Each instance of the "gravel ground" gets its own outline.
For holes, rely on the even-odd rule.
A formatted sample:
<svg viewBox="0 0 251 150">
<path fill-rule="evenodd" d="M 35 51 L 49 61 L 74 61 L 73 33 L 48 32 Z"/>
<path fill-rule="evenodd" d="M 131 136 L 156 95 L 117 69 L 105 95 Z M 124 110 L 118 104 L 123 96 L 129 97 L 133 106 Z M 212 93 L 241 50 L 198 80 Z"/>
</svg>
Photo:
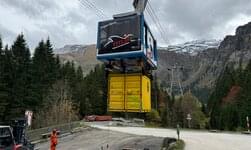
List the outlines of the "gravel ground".
<svg viewBox="0 0 251 150">
<path fill-rule="evenodd" d="M 113 131 L 90 128 L 90 129 L 61 138 L 57 147 L 57 150 L 101 150 L 103 146 L 103 150 L 121 150 L 124 148 L 131 148 L 137 150 L 143 150 L 144 148 L 148 148 L 151 150 L 160 150 L 163 140 L 164 139 L 159 137 L 147 136 L 135 135 L 124 133 Z M 45 143 L 38 144 L 36 147 L 40 150 L 48 150 L 49 148 L 49 142 L 45 142 Z M 107 147 L 108 144 L 108 149 Z"/>
</svg>

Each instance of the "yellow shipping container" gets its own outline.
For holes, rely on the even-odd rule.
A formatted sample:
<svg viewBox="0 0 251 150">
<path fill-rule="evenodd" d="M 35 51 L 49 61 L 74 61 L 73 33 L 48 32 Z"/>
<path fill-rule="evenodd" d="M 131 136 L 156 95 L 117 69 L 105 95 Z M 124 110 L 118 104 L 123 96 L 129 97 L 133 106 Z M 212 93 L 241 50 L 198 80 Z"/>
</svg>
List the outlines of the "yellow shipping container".
<svg viewBox="0 0 251 150">
<path fill-rule="evenodd" d="M 108 111 L 115 112 L 150 112 L 151 110 L 151 85 L 150 80 L 147 76 L 140 74 L 111 74 L 109 75 L 108 84 Z"/>
</svg>

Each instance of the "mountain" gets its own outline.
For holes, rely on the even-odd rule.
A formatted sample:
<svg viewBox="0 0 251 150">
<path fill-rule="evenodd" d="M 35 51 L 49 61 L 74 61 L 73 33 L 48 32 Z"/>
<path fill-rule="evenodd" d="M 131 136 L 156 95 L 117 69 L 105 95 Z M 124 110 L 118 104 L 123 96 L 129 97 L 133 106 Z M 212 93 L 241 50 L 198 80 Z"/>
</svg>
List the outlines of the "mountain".
<svg viewBox="0 0 251 150">
<path fill-rule="evenodd" d="M 235 35 L 227 36 L 224 39 L 221 43 L 220 47 L 219 48 L 219 52 L 218 56 L 215 61 L 216 62 L 220 62 L 221 65 L 230 65 L 234 67 L 234 68 L 238 67 L 240 63 L 245 67 L 251 57 L 251 22 L 248 23 L 248 24 L 241 26 L 239 26 L 236 30 L 236 31 Z"/>
<path fill-rule="evenodd" d="M 246 25 L 238 27 L 235 35 L 231 36 L 226 36 L 224 40 L 221 44 L 219 48 L 218 56 L 215 60 L 215 64 L 226 67 L 222 71 L 221 76 L 217 79 L 217 83 L 208 101 L 208 109 L 210 112 L 210 127 L 215 129 L 226 130 L 235 130 L 243 128 L 244 131 L 246 129 L 247 121 L 248 120 L 246 117 L 251 115 L 251 94 L 250 90 L 251 84 L 251 23 L 246 24 Z"/>
<path fill-rule="evenodd" d="M 192 84 L 197 84 L 198 80 L 202 76 L 209 64 L 208 62 L 212 61 L 214 53 L 216 53 L 216 49 L 219 44 L 219 41 L 213 40 L 208 40 L 206 41 L 197 41 L 187 42 L 183 45 L 181 44 L 177 45 L 173 45 L 166 48 L 159 48 L 158 50 L 159 62 L 159 66 L 157 71 L 155 71 L 158 77 L 159 81 L 165 88 L 169 88 L 170 84 L 171 72 L 167 71 L 175 65 L 183 67 L 183 71 L 179 72 L 182 82 L 182 85 L 185 90 L 189 89 L 188 87 L 194 85 Z M 96 64 L 101 64 L 96 58 L 96 50 L 95 45 L 67 45 L 62 48 L 55 50 L 55 53 L 60 56 L 61 61 L 65 62 L 69 60 L 69 61 L 73 61 L 76 65 L 80 65 L 83 69 L 85 75 L 94 68 Z M 196 88 L 196 90 L 206 87 L 205 89 L 208 89 L 208 87 L 211 87 L 213 80 L 211 80 Z M 174 92 L 178 93 L 178 88 L 177 83 L 174 87 Z"/>
<path fill-rule="evenodd" d="M 65 45 L 64 47 L 57 49 L 54 50 L 54 53 L 57 54 L 64 54 L 71 53 L 79 52 L 83 51 L 81 52 L 85 51 L 87 46 L 83 45 Z"/>
<path fill-rule="evenodd" d="M 202 101 L 206 102 L 210 92 L 214 87 L 215 81 L 224 69 L 226 65 L 236 68 L 242 64 L 243 68 L 247 64 L 249 59 L 251 59 L 251 23 L 238 27 L 235 35 L 228 35 L 222 41 L 216 40 L 200 40 L 188 42 L 183 44 L 173 45 L 166 47 L 158 47 L 158 54 L 159 59 L 158 66 L 158 70 L 153 73 L 157 75 L 159 83 L 165 88 L 170 91 L 171 80 L 171 69 L 176 68 L 173 72 L 173 80 L 176 81 L 180 80 L 182 88 L 185 91 L 190 90 Z M 83 67 L 86 75 L 96 64 L 102 63 L 96 59 L 96 50 L 95 45 L 68 45 L 63 48 L 57 49 L 55 51 L 63 61 L 70 60 Z M 179 86 L 178 82 L 174 82 L 173 87 L 174 85 L 173 91 L 177 94 L 179 94 Z"/>
<path fill-rule="evenodd" d="M 88 74 L 95 66 L 97 64 L 101 64 L 101 62 L 96 59 L 96 46 L 94 45 L 67 45 L 62 48 L 56 49 L 54 51 L 55 54 L 59 56 L 62 62 L 64 63 L 67 61 L 73 61 L 77 66 L 81 66 L 83 70 L 84 75 Z"/>
<path fill-rule="evenodd" d="M 216 77 L 221 72 L 214 72 L 214 70 L 211 70 L 212 65 L 218 52 L 218 48 L 216 46 L 215 48 L 199 49 L 195 52 L 186 52 L 169 51 L 160 49 L 158 50 L 159 62 L 158 70 L 156 71 L 159 81 L 163 87 L 170 91 L 171 80 L 173 83 L 173 87 L 172 91 L 176 94 L 180 94 L 179 81 L 180 81 L 183 91 L 191 90 L 200 100 L 206 101 L 207 96 L 210 92 L 214 84 Z M 171 76 L 172 72 L 173 68 L 173 77 Z"/>
<path fill-rule="evenodd" d="M 248 63 L 251 58 L 251 22 L 245 25 L 239 26 L 236 30 L 235 35 L 229 35 L 225 37 L 218 47 L 212 47 L 205 49 L 197 49 L 196 55 L 190 55 L 192 54 L 183 50 L 180 52 L 176 52 L 171 51 L 167 52 L 163 50 L 159 50 L 159 69 L 157 72 L 161 82 L 164 82 L 163 87 L 170 87 L 170 71 L 167 71 L 167 68 L 170 68 L 174 65 L 178 66 L 182 66 L 183 69 L 176 72 L 175 77 L 180 76 L 182 86 L 186 90 L 192 90 L 193 93 L 203 101 L 207 101 L 208 96 L 211 91 L 214 87 L 215 81 L 227 65 L 228 66 L 236 69 L 240 66 L 245 67 Z M 178 86 L 176 86 L 176 90 L 179 90 Z"/>
<path fill-rule="evenodd" d="M 211 39 L 213 40 L 197 40 L 184 43 L 180 44 L 173 45 L 169 45 L 169 46 L 165 48 L 166 47 L 160 47 L 159 49 L 163 50 L 174 51 L 177 53 L 188 53 L 192 55 L 196 55 L 200 52 L 206 50 L 210 48 L 218 48 L 219 46 L 221 41 L 219 40 Z"/>
</svg>

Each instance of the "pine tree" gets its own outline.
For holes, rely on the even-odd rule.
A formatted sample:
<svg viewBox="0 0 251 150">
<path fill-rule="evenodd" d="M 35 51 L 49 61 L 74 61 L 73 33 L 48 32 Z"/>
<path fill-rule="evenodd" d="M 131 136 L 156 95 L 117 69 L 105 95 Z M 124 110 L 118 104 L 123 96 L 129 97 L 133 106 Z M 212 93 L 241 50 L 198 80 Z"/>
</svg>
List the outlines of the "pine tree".
<svg viewBox="0 0 251 150">
<path fill-rule="evenodd" d="M 75 84 L 73 88 L 72 86 L 73 90 L 73 94 L 72 92 L 73 96 L 72 95 L 74 102 L 74 104 L 77 106 L 75 107 L 79 109 L 80 105 L 79 107 L 81 101 L 84 99 L 84 95 L 82 86 L 83 82 L 83 72 L 81 67 L 79 66 L 77 69 L 74 81 L 75 83 L 73 84 Z"/>
<path fill-rule="evenodd" d="M 214 90 L 209 99 L 208 106 L 209 106 L 210 116 L 210 124 L 212 128 L 225 129 L 222 118 L 226 117 L 222 114 L 223 110 L 221 107 L 222 100 L 228 93 L 231 87 L 235 84 L 236 84 L 235 72 L 231 69 L 228 67 L 227 66 L 221 75 L 216 82 L 215 90 Z"/>
<path fill-rule="evenodd" d="M 13 76 L 14 68 L 13 59 L 11 51 L 8 50 L 8 46 L 7 45 L 3 51 L 2 49 L 3 54 L 1 60 L 1 74 L 0 81 L 1 87 L 0 85 L 1 97 L 2 107 L 1 110 L 2 114 L 1 118 L 4 122 L 5 120 L 10 112 L 9 113 L 10 104 L 12 103 L 13 97 L 12 91 L 14 80 Z"/>
<path fill-rule="evenodd" d="M 50 83 L 50 84 L 54 83 L 57 77 L 57 71 L 59 71 L 57 67 L 58 67 L 56 63 L 57 63 L 54 55 L 52 45 L 49 38 L 46 40 L 45 47 L 46 59 L 48 67 L 48 76 Z"/>
<path fill-rule="evenodd" d="M 211 110 L 210 117 L 210 123 L 213 128 L 216 128 L 224 130 L 234 130 L 239 127 L 245 128 L 246 126 L 246 118 L 247 116 L 251 116 L 251 96 L 250 92 L 251 88 L 251 70 L 250 72 L 251 61 L 243 71 L 242 65 L 241 67 L 235 70 L 227 68 L 225 70 L 218 80 L 214 91 L 211 95 L 209 103 L 210 105 L 210 112 Z M 224 103 L 223 100 L 226 95 L 230 92 L 232 92 L 230 90 L 233 86 L 237 86 L 241 88 L 240 89 L 237 94 L 238 94 L 231 103 Z"/>
<path fill-rule="evenodd" d="M 6 82 L 4 78 L 5 73 L 4 70 L 5 66 L 6 68 L 5 63 L 5 58 L 4 49 L 3 51 L 1 36 L 0 39 L 0 121 L 3 121 L 4 119 L 5 112 L 7 103 L 7 98 L 8 94 L 7 96 L 6 86 Z"/>
<path fill-rule="evenodd" d="M 30 75 L 30 64 L 31 66 L 30 52 L 25 40 L 23 34 L 21 34 L 17 36 L 17 38 L 11 48 L 10 52 L 13 56 L 13 68 L 12 72 L 13 78 L 12 86 L 10 94 L 11 94 L 10 115 L 9 119 L 10 118 L 22 116 L 23 117 L 25 109 L 30 109 L 29 104 L 31 102 L 30 91 L 31 90 L 30 85 L 31 76 Z"/>
<path fill-rule="evenodd" d="M 242 77 L 244 81 L 242 85 L 242 89 L 238 99 L 237 106 L 238 106 L 239 116 L 240 126 L 245 128 L 246 126 L 246 117 L 249 116 L 250 118 L 251 114 L 251 92 L 250 94 L 251 86 L 251 60 L 250 60 L 247 66 L 243 72 Z"/>
<path fill-rule="evenodd" d="M 57 68 L 60 66 L 54 57 L 53 50 L 52 46 L 49 39 L 47 39 L 46 44 L 43 40 L 39 42 L 38 46 L 35 49 L 34 55 L 32 59 L 32 86 L 33 104 L 38 107 L 35 109 L 38 109 L 42 107 L 45 97 L 47 94 L 49 90 L 55 82 L 58 77 L 58 72 L 60 68 Z"/>
<path fill-rule="evenodd" d="M 62 73 L 61 75 L 62 70 L 59 56 L 57 54 L 55 62 L 55 74 L 56 80 L 58 80 L 62 78 Z"/>
<path fill-rule="evenodd" d="M 151 92 L 152 90 L 151 95 L 151 104 L 155 110 L 159 110 L 159 108 L 158 104 L 162 102 L 158 102 L 159 98 L 158 100 L 159 90 L 159 86 L 157 80 L 158 80 L 157 78 L 157 74 L 155 73 L 153 77 L 152 83 L 151 86 Z"/>
<path fill-rule="evenodd" d="M 84 98 L 81 100 L 80 105 L 80 112 L 82 115 L 99 114 L 104 114 L 106 113 L 107 103 L 107 94 L 106 96 L 107 90 L 107 80 L 105 75 L 104 66 L 102 65 L 97 65 L 84 79 L 82 86 L 83 88 Z"/>
<path fill-rule="evenodd" d="M 35 49 L 34 54 L 32 60 L 32 64 L 31 68 L 32 72 L 32 89 L 33 105 L 37 107 L 36 110 L 42 106 L 44 97 L 45 95 L 45 89 L 46 91 L 48 90 L 45 79 L 47 75 L 46 70 L 45 68 L 47 64 L 45 50 L 44 41 L 40 41 L 38 45 Z"/>
<path fill-rule="evenodd" d="M 0 35 L 0 57 L 2 56 L 3 48 L 2 50 L 3 46 L 2 40 Z"/>
</svg>

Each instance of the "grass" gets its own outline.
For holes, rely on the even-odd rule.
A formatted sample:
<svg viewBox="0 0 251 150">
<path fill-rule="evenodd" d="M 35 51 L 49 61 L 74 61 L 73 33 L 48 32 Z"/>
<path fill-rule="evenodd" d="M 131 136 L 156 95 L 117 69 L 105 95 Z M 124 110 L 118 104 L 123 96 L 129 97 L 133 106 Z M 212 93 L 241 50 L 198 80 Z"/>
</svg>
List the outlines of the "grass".
<svg viewBox="0 0 251 150">
<path fill-rule="evenodd" d="M 145 127 L 150 128 L 160 128 L 161 126 L 161 124 L 160 123 L 150 122 L 145 122 Z"/>
</svg>

